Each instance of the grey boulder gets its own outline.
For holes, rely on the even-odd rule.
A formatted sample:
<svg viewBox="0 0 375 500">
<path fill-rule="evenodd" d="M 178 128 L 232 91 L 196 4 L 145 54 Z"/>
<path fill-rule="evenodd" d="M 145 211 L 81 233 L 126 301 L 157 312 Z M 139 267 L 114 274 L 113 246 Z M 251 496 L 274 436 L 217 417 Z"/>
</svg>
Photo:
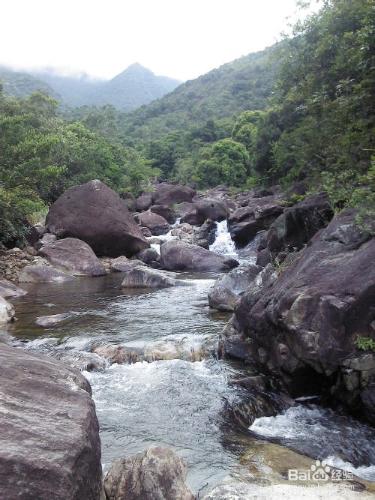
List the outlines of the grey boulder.
<svg viewBox="0 0 375 500">
<path fill-rule="evenodd" d="M 49 500 L 99 500 L 101 488 L 101 460 L 99 428 L 89 383 L 78 371 L 58 361 L 0 344 L 0 377 L 2 382 L 0 386 L 0 470 L 1 498 L 8 500 L 28 499 Z"/>
<path fill-rule="evenodd" d="M 256 279 L 257 275 L 261 272 L 262 268 L 256 265 L 247 265 L 249 266 L 234 269 L 227 274 L 218 279 L 211 290 L 209 291 L 208 298 L 210 307 L 221 311 L 233 311 L 241 296 L 252 284 Z"/>
<path fill-rule="evenodd" d="M 235 259 L 224 257 L 199 246 L 179 241 L 174 241 L 172 240 L 161 245 L 161 265 L 163 269 L 175 271 L 227 271 L 239 265 Z"/>
<path fill-rule="evenodd" d="M 123 288 L 164 288 L 177 285 L 177 284 L 175 279 L 164 272 L 153 269 L 148 268 L 144 266 L 138 266 L 126 272 L 125 273 L 121 286 Z"/>
<path fill-rule="evenodd" d="M 188 488 L 185 482 L 186 476 L 186 468 L 182 460 L 171 450 L 167 448 L 157 447 L 147 449 L 149 450 L 129 458 L 118 459 L 113 463 L 104 480 L 104 489 L 108 500 L 193 500 L 194 496 Z"/>
<path fill-rule="evenodd" d="M 126 205 L 125 201 L 121 199 L 119 195 L 99 180 L 95 180 L 84 184 L 70 188 L 52 205 L 47 216 L 46 223 L 48 230 L 59 238 L 71 237 L 80 239 L 88 244 L 98 256 L 116 257 L 122 255 L 130 256 L 149 246 L 139 227 L 135 222 Z"/>
<path fill-rule="evenodd" d="M 44 257 L 53 265 L 65 271 L 74 275 L 101 276 L 107 274 L 104 267 L 88 244 L 76 238 L 64 238 L 48 245 L 42 247 L 39 251 L 39 255 Z"/>
</svg>

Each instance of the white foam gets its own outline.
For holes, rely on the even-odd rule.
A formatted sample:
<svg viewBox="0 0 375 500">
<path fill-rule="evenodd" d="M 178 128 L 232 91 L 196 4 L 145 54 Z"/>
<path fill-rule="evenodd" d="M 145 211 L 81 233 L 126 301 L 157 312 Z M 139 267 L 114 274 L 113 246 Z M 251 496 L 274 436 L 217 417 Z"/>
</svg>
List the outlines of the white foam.
<svg viewBox="0 0 375 500">
<path fill-rule="evenodd" d="M 371 481 L 375 481 L 375 465 L 354 467 L 351 463 L 343 460 L 339 457 L 334 456 L 330 456 L 324 459 L 327 464 L 333 467 L 335 467 L 346 471 L 351 472 L 355 475 L 363 479 Z"/>
<path fill-rule="evenodd" d="M 228 256 L 237 257 L 237 253 L 236 250 L 235 245 L 228 230 L 227 219 L 217 223 L 216 236 L 214 243 L 210 245 L 209 250 L 218 254 Z"/>
</svg>

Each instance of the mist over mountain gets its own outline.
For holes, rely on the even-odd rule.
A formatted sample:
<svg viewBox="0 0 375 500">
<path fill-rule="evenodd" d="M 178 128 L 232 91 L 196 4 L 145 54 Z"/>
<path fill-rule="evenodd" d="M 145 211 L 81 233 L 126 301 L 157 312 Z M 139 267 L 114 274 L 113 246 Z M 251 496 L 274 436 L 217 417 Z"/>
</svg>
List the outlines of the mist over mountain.
<svg viewBox="0 0 375 500">
<path fill-rule="evenodd" d="M 30 94 L 36 90 L 40 90 L 58 99 L 65 106 L 74 107 L 87 105 L 98 106 L 110 104 L 120 110 L 129 111 L 161 97 L 175 89 L 180 82 L 171 78 L 156 75 L 151 71 L 136 62 L 109 81 L 91 78 L 86 75 L 74 76 L 61 75 L 53 70 L 46 70 L 30 72 L 20 72 L 7 68 L 0 68 L 0 79 L 3 83 L 5 93 L 21 97 Z"/>
</svg>

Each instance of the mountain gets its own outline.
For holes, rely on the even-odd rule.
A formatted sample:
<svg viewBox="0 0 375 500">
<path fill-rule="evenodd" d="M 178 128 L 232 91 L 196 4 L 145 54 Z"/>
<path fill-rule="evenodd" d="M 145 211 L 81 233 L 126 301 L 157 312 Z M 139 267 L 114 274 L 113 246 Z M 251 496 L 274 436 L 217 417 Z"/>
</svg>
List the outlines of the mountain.
<svg viewBox="0 0 375 500">
<path fill-rule="evenodd" d="M 201 126 L 209 121 L 232 117 L 244 110 L 257 110 L 264 109 L 272 92 L 278 67 L 278 60 L 273 56 L 280 43 L 265 50 L 245 56 L 224 65 L 194 80 L 189 81 L 177 87 L 174 91 L 163 97 L 124 116 L 122 121 L 128 135 L 146 140 L 159 138 L 170 132 L 183 131 L 193 126 Z"/>
<path fill-rule="evenodd" d="M 87 105 L 93 106 L 112 105 L 120 110 L 129 111 L 161 97 L 176 88 L 180 82 L 164 76 L 158 76 L 148 69 L 137 63 L 130 66 L 124 71 L 110 80 L 92 79 L 86 75 L 80 76 L 67 76 L 61 75 L 52 70 L 47 70 L 29 73 L 25 72 L 16 72 L 8 68 L 3 68 L 0 72 L 0 79 L 3 83 L 6 94 L 21 96 L 27 95 L 36 90 L 41 90 L 55 97 L 68 107 L 77 107 Z"/>
<path fill-rule="evenodd" d="M 14 71 L 5 67 L 0 67 L 0 83 L 2 83 L 4 92 L 9 95 L 12 95 L 18 97 L 22 97 L 37 91 L 41 91 L 50 95 L 58 99 L 60 98 L 59 94 L 46 82 L 32 75 L 27 73 Z"/>
<path fill-rule="evenodd" d="M 150 70 L 137 63 L 130 66 L 124 71 L 100 87 L 93 95 L 93 101 L 98 105 L 112 104 L 115 108 L 126 110 L 133 109 L 139 107 L 163 96 L 176 88 L 181 83 L 168 77 L 158 76 L 154 75 Z"/>
</svg>

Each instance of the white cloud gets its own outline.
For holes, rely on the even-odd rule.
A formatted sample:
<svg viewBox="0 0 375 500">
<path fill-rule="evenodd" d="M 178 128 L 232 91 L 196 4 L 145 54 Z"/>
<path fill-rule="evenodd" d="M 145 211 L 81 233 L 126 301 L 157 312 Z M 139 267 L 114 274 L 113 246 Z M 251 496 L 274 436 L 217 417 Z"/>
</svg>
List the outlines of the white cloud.
<svg viewBox="0 0 375 500">
<path fill-rule="evenodd" d="M 235 58 L 263 48 L 275 42 L 287 25 L 287 17 L 296 14 L 295 0 L 63 0 L 1 0 L 0 48 L 0 63 L 22 68 L 51 66 L 67 71 L 84 71 L 90 74 L 108 78 L 113 76 L 133 62 L 139 62 L 156 72 L 183 80 L 193 78 Z"/>
</svg>

